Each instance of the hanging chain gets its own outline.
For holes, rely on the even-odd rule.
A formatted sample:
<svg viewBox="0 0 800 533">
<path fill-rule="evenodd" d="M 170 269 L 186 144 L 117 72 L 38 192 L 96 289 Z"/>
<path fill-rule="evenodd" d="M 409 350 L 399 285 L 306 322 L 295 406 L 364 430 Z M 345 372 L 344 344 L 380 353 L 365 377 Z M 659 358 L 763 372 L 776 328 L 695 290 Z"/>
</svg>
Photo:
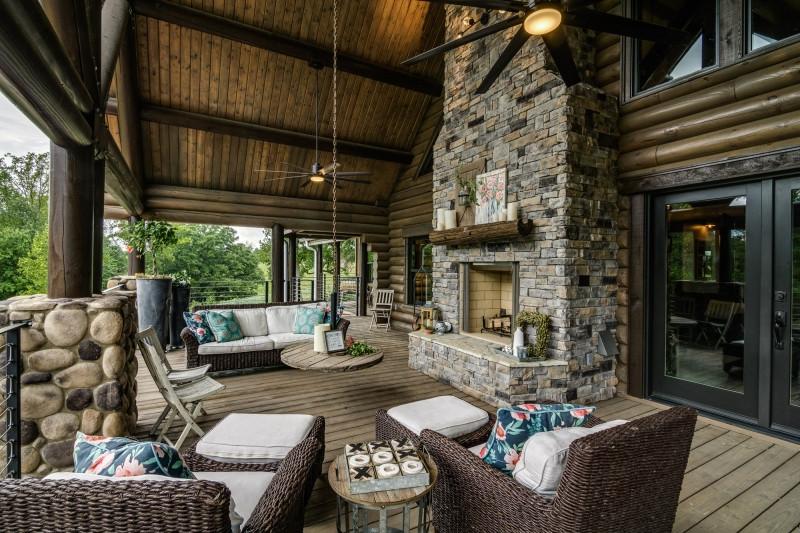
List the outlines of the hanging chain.
<svg viewBox="0 0 800 533">
<path fill-rule="evenodd" d="M 332 187 L 332 235 L 334 247 L 337 246 L 336 224 L 337 212 L 337 83 L 338 61 L 338 19 L 337 0 L 333 0 L 333 77 L 332 82 L 333 98 L 332 121 L 332 152 L 333 164 Z M 339 272 L 334 276 L 335 292 L 339 293 Z"/>
</svg>

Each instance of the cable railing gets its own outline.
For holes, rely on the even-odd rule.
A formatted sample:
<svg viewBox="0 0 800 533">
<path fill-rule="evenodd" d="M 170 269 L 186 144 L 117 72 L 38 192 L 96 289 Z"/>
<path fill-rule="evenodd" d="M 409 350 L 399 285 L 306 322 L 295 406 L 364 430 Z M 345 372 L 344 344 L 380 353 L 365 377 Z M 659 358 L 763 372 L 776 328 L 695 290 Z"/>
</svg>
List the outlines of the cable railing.
<svg viewBox="0 0 800 533">
<path fill-rule="evenodd" d="M 269 303 L 271 292 L 271 282 L 267 280 L 222 280 L 218 281 L 194 282 L 191 286 L 191 308 L 198 307 L 206 307 L 223 304 L 254 304 Z"/>
<path fill-rule="evenodd" d="M 332 276 L 326 275 L 321 281 L 321 291 L 319 281 L 312 277 L 295 277 L 291 279 L 291 291 L 290 293 L 292 301 L 303 301 L 314 300 L 321 297 L 321 299 L 327 300 L 334 287 L 334 281 Z M 357 315 L 360 289 L 360 276 L 342 276 L 339 280 L 339 301 L 340 313 Z"/>
<path fill-rule="evenodd" d="M 30 320 L 13 324 L 0 329 L 0 377 L 4 382 L 4 386 L 0 391 L 0 418 L 3 422 L 0 426 L 0 479 L 21 477 L 21 414 L 20 391 L 20 378 L 22 371 L 21 330 L 30 326 Z"/>
</svg>

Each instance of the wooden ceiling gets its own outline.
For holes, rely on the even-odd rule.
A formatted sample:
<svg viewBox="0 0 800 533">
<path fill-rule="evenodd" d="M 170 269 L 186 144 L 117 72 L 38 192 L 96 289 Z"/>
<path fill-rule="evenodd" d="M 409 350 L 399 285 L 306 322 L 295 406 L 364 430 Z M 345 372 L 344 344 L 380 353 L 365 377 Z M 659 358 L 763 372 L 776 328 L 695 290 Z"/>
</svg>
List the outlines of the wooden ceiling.
<svg viewBox="0 0 800 533">
<path fill-rule="evenodd" d="M 141 123 L 143 186 L 167 185 L 313 199 L 329 199 L 330 188 L 321 184 L 301 187 L 306 180 L 269 180 L 272 175 L 257 170 L 309 169 L 314 161 L 313 149 L 254 139 L 250 134 L 233 135 L 158 119 L 149 110 L 165 108 L 307 134 L 314 134 L 315 71 L 307 61 L 220 36 L 145 15 L 158 1 L 134 0 L 132 26 Z M 440 5 L 414 0 L 339 0 L 340 52 L 382 66 L 441 81 L 441 61 L 432 61 L 410 68 L 399 67 L 402 60 L 443 40 L 445 12 Z M 410 153 L 422 119 L 434 97 L 427 93 L 345 72 L 339 72 L 338 138 Z M 176 0 L 165 5 L 182 5 L 332 50 L 332 0 Z M 342 170 L 371 170 L 370 185 L 340 183 L 338 196 L 341 201 L 385 205 L 398 175 L 407 163 L 341 154 Z M 332 69 L 319 70 L 321 135 L 332 136 Z M 108 113 L 109 128 L 120 143 L 117 116 Z M 319 154 L 322 165 L 331 161 L 330 153 Z M 116 82 L 110 91 L 116 96 Z"/>
</svg>

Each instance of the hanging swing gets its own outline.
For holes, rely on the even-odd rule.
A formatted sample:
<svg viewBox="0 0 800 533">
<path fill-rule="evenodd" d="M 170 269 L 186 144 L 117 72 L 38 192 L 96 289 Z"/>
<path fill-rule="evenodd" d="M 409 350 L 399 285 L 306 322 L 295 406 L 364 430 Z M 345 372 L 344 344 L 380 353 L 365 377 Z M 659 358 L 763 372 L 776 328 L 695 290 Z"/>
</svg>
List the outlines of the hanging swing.
<svg viewBox="0 0 800 533">
<path fill-rule="evenodd" d="M 333 101 L 332 114 L 332 181 L 331 185 L 332 193 L 332 239 L 335 255 L 339 255 L 337 243 L 336 223 L 337 213 L 337 120 L 338 103 L 337 86 L 338 62 L 338 19 L 337 0 L 333 0 L 333 17 L 332 21 L 333 31 L 333 49 L 332 82 Z M 338 267 L 333 278 L 333 291 L 330 295 L 330 321 L 331 329 L 335 330 L 338 324 L 339 318 L 340 274 Z M 335 265 L 340 266 L 340 258 L 335 256 Z"/>
</svg>

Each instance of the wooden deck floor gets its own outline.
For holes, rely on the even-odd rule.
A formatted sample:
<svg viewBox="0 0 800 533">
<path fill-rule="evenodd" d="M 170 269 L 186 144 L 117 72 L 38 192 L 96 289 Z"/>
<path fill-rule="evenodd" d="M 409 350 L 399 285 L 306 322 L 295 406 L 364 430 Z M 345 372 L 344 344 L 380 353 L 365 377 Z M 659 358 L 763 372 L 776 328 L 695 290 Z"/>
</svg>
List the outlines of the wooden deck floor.
<svg viewBox="0 0 800 533">
<path fill-rule="evenodd" d="M 348 374 L 326 374 L 288 369 L 219 379 L 228 387 L 205 406 L 209 414 L 201 423 L 205 428 L 211 427 L 228 412 L 290 413 L 298 412 L 324 416 L 326 420 L 326 466 L 340 452 L 345 443 L 369 439 L 374 436 L 373 414 L 376 409 L 443 394 L 453 394 L 485 409 L 489 406 L 407 367 L 407 335 L 398 332 L 380 333 L 366 331 L 367 321 L 355 319 L 351 330 L 355 336 L 383 349 L 386 357 L 381 364 L 365 370 Z M 698 422 L 674 530 L 698 532 L 784 532 L 800 530 L 800 446 L 764 436 L 701 417 Z M 319 480 L 307 511 L 307 533 L 335 532 L 333 518 L 335 514 L 334 497 L 324 480 Z M 646 416 L 664 407 L 654 403 L 626 397 L 618 397 L 599 404 L 598 415 L 606 419 L 630 419 Z M 164 405 L 144 367 L 140 364 L 139 387 L 139 433 L 144 434 Z M 179 368 L 183 363 L 181 351 L 170 355 Z"/>
</svg>

